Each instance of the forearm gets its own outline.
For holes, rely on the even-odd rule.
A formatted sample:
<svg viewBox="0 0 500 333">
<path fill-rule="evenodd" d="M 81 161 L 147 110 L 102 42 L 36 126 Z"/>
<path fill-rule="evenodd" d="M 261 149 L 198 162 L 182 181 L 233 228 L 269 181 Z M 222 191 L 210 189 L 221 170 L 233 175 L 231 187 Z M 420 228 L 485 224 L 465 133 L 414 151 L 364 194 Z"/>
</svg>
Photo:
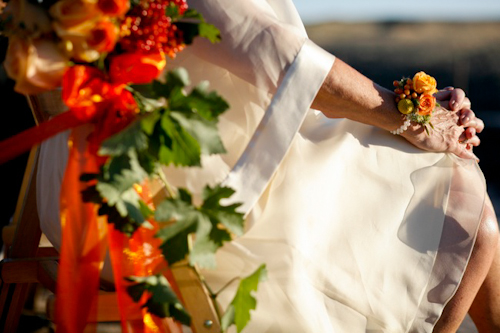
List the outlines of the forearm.
<svg viewBox="0 0 500 333">
<path fill-rule="evenodd" d="M 403 122 L 402 117 L 396 107 L 394 100 L 394 93 L 389 90 L 379 86 L 339 59 L 336 60 L 332 68 L 325 80 L 312 105 L 312 108 L 322 111 L 328 118 L 345 118 L 367 124 L 379 127 L 386 130 L 393 130 L 399 127 Z"/>
</svg>

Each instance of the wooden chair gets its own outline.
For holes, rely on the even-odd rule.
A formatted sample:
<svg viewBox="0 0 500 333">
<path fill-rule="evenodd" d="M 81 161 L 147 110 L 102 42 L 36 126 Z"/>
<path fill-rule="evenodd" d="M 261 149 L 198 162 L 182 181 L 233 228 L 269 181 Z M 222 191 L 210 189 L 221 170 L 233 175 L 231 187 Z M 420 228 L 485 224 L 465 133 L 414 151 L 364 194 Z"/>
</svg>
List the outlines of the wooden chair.
<svg viewBox="0 0 500 333">
<path fill-rule="evenodd" d="M 19 320 L 27 298 L 29 289 L 35 284 L 41 284 L 50 291 L 55 292 L 58 261 L 58 253 L 54 248 L 40 245 L 42 234 L 40 227 L 36 204 L 36 170 L 39 148 L 33 146 L 29 156 L 12 224 L 2 230 L 2 236 L 6 249 L 5 259 L 0 262 L 0 332 L 9 333 L 16 333 Z M 191 269 L 181 265 L 173 268 L 173 273 L 181 293 L 186 308 L 192 316 L 192 330 L 196 333 L 213 333 L 220 332 L 220 327 L 215 310 L 207 291 Z M 98 309 L 97 322 L 116 322 L 120 321 L 118 306 L 115 293 L 102 291 L 98 298 Z M 37 98 L 29 96 L 29 102 L 36 122 L 42 121 L 46 118 L 42 113 Z M 47 305 L 47 317 L 52 320 L 54 299 L 50 298 Z"/>
</svg>

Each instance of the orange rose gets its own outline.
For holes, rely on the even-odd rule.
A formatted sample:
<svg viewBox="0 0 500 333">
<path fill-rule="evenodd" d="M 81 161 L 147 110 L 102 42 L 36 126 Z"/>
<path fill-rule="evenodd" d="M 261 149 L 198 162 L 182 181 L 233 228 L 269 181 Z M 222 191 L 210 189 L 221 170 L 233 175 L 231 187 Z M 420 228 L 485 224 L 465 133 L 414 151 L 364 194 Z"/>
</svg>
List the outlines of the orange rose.
<svg viewBox="0 0 500 333">
<path fill-rule="evenodd" d="M 9 44 L 4 64 L 7 73 L 12 79 L 16 81 L 14 90 L 20 93 L 27 94 L 35 94 L 54 89 L 60 85 L 68 60 L 60 52 L 55 43 L 47 40 L 39 39 L 34 40 L 21 38 L 13 36 L 9 38 Z"/>
<path fill-rule="evenodd" d="M 161 52 L 144 54 L 139 52 L 134 53 L 127 53 L 115 56 L 111 58 L 110 63 L 109 74 L 113 83 L 123 83 L 127 84 L 131 83 L 138 84 L 146 84 L 157 78 L 166 65 L 166 60 L 165 55 Z"/>
<path fill-rule="evenodd" d="M 90 32 L 90 38 L 87 39 L 87 44 L 93 49 L 99 52 L 109 52 L 113 50 L 115 46 L 116 42 L 118 38 L 118 29 L 116 25 L 111 22 L 107 20 L 102 21 L 97 23 L 94 28 Z"/>
<path fill-rule="evenodd" d="M 106 108 L 108 103 L 108 96 L 113 87 L 105 80 L 104 74 L 98 69 L 94 67 L 80 65 L 76 65 L 69 68 L 64 75 L 62 85 L 62 99 L 69 108 L 75 115 L 79 119 L 85 122 L 92 121 L 100 117 Z"/>
<path fill-rule="evenodd" d="M 62 40 L 66 51 L 69 57 L 84 62 L 92 62 L 98 59 L 102 52 L 109 52 L 113 50 L 118 38 L 118 27 L 113 24 L 107 17 L 98 17 L 97 18 L 89 20 L 73 26 L 64 26 L 58 23 L 54 24 L 55 31 Z"/>
<path fill-rule="evenodd" d="M 416 73 L 413 79 L 414 90 L 418 93 L 421 94 L 427 94 L 431 95 L 438 91 L 437 90 L 436 88 L 437 84 L 436 79 L 431 76 L 426 74 L 426 73 L 422 71 L 417 73 Z"/>
<path fill-rule="evenodd" d="M 436 105 L 436 99 L 434 96 L 427 94 L 422 94 L 419 99 L 419 109 L 418 114 L 422 116 L 431 115 L 431 114 L 434 109 Z"/>
<path fill-rule="evenodd" d="M 98 6 L 99 8 L 104 14 L 112 16 L 121 16 L 123 15 L 129 10 L 130 6 L 130 1 L 128 0 L 99 0 L 98 2 Z"/>
</svg>

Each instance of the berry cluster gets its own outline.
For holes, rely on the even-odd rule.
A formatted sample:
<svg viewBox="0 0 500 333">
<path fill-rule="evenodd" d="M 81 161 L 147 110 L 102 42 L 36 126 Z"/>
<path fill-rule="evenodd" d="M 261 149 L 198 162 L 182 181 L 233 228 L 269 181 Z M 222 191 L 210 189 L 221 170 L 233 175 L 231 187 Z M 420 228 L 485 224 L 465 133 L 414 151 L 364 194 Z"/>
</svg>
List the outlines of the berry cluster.
<svg viewBox="0 0 500 333">
<path fill-rule="evenodd" d="M 395 88 L 394 91 L 396 94 L 396 102 L 398 106 L 398 109 L 401 113 L 406 114 L 412 113 L 415 109 L 415 103 L 418 107 L 419 100 L 418 102 L 418 96 L 417 92 L 413 88 L 413 83 L 412 79 L 408 78 L 403 78 L 403 79 L 394 81 L 393 84 Z"/>
<path fill-rule="evenodd" d="M 166 15 L 167 8 L 171 6 L 176 6 L 179 14 L 182 15 L 187 9 L 187 5 L 186 0 L 141 0 L 137 6 L 133 7 L 127 15 L 121 26 L 122 36 L 120 42 L 120 46 L 126 51 L 140 51 L 146 53 L 161 51 L 172 57 L 184 48 L 184 45 L 182 33 L 172 21 L 170 17 Z"/>
</svg>

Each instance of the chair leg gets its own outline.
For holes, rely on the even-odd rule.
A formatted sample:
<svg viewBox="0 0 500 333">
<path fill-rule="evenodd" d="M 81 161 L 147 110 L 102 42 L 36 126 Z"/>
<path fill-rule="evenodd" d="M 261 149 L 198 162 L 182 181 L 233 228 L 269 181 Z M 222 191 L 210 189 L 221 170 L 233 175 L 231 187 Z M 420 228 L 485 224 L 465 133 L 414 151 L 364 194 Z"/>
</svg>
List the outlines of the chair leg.
<svg viewBox="0 0 500 333">
<path fill-rule="evenodd" d="M 0 331 L 7 333 L 16 333 L 22 311 L 24 307 L 29 290 L 30 284 L 8 284 L 4 283 L 2 287 L 0 298 L 1 313 L 0 324 Z"/>
</svg>

